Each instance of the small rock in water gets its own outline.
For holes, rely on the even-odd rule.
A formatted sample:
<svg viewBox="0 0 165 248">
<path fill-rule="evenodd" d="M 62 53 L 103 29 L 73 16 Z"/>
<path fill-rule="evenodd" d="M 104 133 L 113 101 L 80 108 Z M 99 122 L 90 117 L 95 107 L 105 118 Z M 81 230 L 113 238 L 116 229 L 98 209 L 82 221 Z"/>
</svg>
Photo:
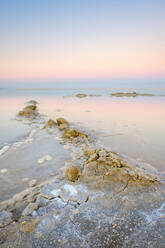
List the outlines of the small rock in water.
<svg viewBox="0 0 165 248">
<path fill-rule="evenodd" d="M 78 178 L 80 174 L 80 173 L 79 169 L 75 166 L 70 166 L 66 171 L 66 175 L 68 179 L 68 180 L 73 182 L 77 180 L 78 180 Z"/>
<path fill-rule="evenodd" d="M 47 161 L 51 161 L 52 159 L 53 158 L 49 155 L 47 155 L 43 157 L 38 160 L 38 163 L 41 164 Z"/>
<path fill-rule="evenodd" d="M 37 180 L 35 179 L 29 182 L 29 186 L 32 187 L 36 186 Z"/>
<path fill-rule="evenodd" d="M 22 182 L 26 182 L 29 181 L 29 178 L 24 178 L 23 177 Z"/>
<path fill-rule="evenodd" d="M 45 158 L 46 161 L 51 161 L 52 159 L 53 158 L 49 155 L 46 155 Z"/>
<path fill-rule="evenodd" d="M 38 160 L 38 163 L 41 164 L 45 162 L 45 160 L 46 159 L 42 158 Z"/>
<path fill-rule="evenodd" d="M 4 174 L 8 172 L 8 170 L 4 168 L 0 170 L 0 173 Z"/>
</svg>

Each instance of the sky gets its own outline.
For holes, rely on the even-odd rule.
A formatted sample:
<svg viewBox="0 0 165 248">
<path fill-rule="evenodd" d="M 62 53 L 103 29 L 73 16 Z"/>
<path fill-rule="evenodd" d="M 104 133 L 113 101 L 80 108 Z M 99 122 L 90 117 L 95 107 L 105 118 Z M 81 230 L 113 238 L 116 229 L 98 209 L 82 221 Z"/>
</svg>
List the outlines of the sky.
<svg viewBox="0 0 165 248">
<path fill-rule="evenodd" d="M 0 0 L 0 82 L 30 81 L 51 80 L 91 79 L 136 78 L 165 78 L 165 0 L 30 0 L 26 1 L 22 0 Z"/>
</svg>

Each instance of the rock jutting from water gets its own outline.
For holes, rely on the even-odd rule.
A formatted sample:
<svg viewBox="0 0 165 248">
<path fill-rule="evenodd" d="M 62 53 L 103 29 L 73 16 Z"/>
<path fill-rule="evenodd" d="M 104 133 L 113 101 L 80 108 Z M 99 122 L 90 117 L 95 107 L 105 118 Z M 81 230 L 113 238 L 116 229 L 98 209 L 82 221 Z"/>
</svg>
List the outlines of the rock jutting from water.
<svg viewBox="0 0 165 248">
<path fill-rule="evenodd" d="M 38 112 L 36 104 L 31 104 L 25 107 L 20 111 L 18 113 L 18 117 L 25 117 L 31 119 L 35 119 L 38 115 L 39 117 L 39 112 Z"/>
<path fill-rule="evenodd" d="M 89 94 L 79 93 L 75 96 L 78 98 L 84 98 L 90 96 L 88 97 L 92 97 L 93 95 L 93 97 L 98 96 L 102 96 L 99 94 Z"/>
<path fill-rule="evenodd" d="M 87 97 L 88 95 L 87 94 L 79 93 L 76 95 L 76 97 L 81 98 Z"/>
<path fill-rule="evenodd" d="M 109 94 L 112 96 L 119 97 L 130 97 L 145 96 L 156 96 L 154 94 L 144 93 L 138 93 L 134 91 L 135 92 L 126 92 L 128 93 L 120 92 L 113 93 Z"/>
</svg>

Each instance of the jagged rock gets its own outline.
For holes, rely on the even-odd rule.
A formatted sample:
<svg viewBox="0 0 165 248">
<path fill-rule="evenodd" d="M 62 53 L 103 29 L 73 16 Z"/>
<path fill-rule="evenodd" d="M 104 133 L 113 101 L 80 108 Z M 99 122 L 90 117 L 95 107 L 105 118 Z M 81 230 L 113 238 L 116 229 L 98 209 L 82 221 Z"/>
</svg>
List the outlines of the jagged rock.
<svg viewBox="0 0 165 248">
<path fill-rule="evenodd" d="M 69 126 L 69 122 L 63 118 L 58 118 L 56 119 L 58 126 L 59 126 L 63 124 L 67 124 L 65 125 Z"/>
<path fill-rule="evenodd" d="M 136 167 L 130 164 L 116 153 L 111 151 L 109 151 L 103 148 L 98 148 L 100 149 L 90 150 L 89 151 L 85 150 L 84 152 L 87 157 L 87 161 L 85 162 L 84 163 L 84 168 L 82 172 L 82 177 L 83 175 L 84 179 L 88 177 L 102 176 L 114 181 L 127 182 L 128 180 L 136 182 L 140 182 L 142 184 L 149 184 L 158 181 L 156 176 L 155 175 L 147 174 L 146 171 Z"/>
<path fill-rule="evenodd" d="M 49 128 L 55 127 L 57 124 L 55 121 L 50 119 L 51 120 L 48 120 L 45 126 L 46 129 Z"/>
<path fill-rule="evenodd" d="M 68 180 L 73 182 L 77 180 L 79 178 L 80 174 L 80 173 L 79 169 L 75 166 L 70 166 L 66 171 L 66 175 L 68 179 Z"/>
<path fill-rule="evenodd" d="M 86 94 L 80 93 L 76 95 L 76 97 L 81 98 L 87 97 L 89 95 Z"/>
<path fill-rule="evenodd" d="M 11 223 L 12 221 L 12 214 L 9 212 L 5 211 L 1 211 L 0 214 L 0 228 L 1 228 Z"/>
<path fill-rule="evenodd" d="M 76 138 L 77 137 L 88 138 L 88 135 L 84 133 L 79 131 L 76 129 L 71 129 L 69 130 L 65 130 L 63 134 L 63 138 L 64 137 L 68 139 Z"/>
</svg>

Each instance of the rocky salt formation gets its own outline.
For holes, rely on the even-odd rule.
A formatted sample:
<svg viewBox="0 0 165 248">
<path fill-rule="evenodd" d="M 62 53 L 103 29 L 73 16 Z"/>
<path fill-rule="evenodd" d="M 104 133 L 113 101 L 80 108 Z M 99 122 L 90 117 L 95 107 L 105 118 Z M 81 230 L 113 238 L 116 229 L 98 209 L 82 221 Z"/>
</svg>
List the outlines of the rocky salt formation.
<svg viewBox="0 0 165 248">
<path fill-rule="evenodd" d="M 87 157 L 87 159 L 84 163 L 83 165 L 84 169 L 83 170 L 82 175 L 85 179 L 91 177 L 97 178 L 98 177 L 103 177 L 104 180 L 108 180 L 120 182 L 126 182 L 131 181 L 142 184 L 151 184 L 151 183 L 159 181 L 158 177 L 154 174 L 149 173 L 141 168 L 137 168 L 137 167 L 133 165 L 128 163 L 128 161 L 124 160 L 120 155 L 112 151 L 107 150 L 103 148 L 100 148 L 92 150 L 84 149 L 84 153 Z"/>
<path fill-rule="evenodd" d="M 96 144 L 91 142 L 86 134 L 70 127 L 70 125 L 64 118 L 59 118 L 57 122 L 57 128 L 61 125 L 68 125 L 65 129 L 61 130 L 62 136 L 60 140 L 67 150 L 71 152 L 71 159 L 66 161 L 62 168 L 57 164 L 57 169 L 54 177 L 38 185 L 35 180 L 31 181 L 28 188 L 22 192 L 15 195 L 9 200 L 0 203 L 0 248 L 14 247 L 27 248 L 31 247 L 35 248 L 39 247 L 46 248 L 59 247 L 63 248 L 71 247 L 75 248 L 79 247 L 92 248 L 143 248 L 141 247 L 153 248 L 157 247 L 164 248 L 165 240 L 165 186 L 159 175 L 150 173 L 144 168 L 136 166 L 117 153 L 101 147 L 96 148 Z M 45 142 L 50 138 L 45 129 L 41 130 L 47 134 Z"/>
<path fill-rule="evenodd" d="M 145 96 L 154 96 L 154 94 L 144 93 L 138 93 L 134 91 L 135 92 L 130 92 L 126 93 L 122 92 L 118 92 L 110 94 L 111 96 L 120 97 L 130 97 Z"/>
</svg>

